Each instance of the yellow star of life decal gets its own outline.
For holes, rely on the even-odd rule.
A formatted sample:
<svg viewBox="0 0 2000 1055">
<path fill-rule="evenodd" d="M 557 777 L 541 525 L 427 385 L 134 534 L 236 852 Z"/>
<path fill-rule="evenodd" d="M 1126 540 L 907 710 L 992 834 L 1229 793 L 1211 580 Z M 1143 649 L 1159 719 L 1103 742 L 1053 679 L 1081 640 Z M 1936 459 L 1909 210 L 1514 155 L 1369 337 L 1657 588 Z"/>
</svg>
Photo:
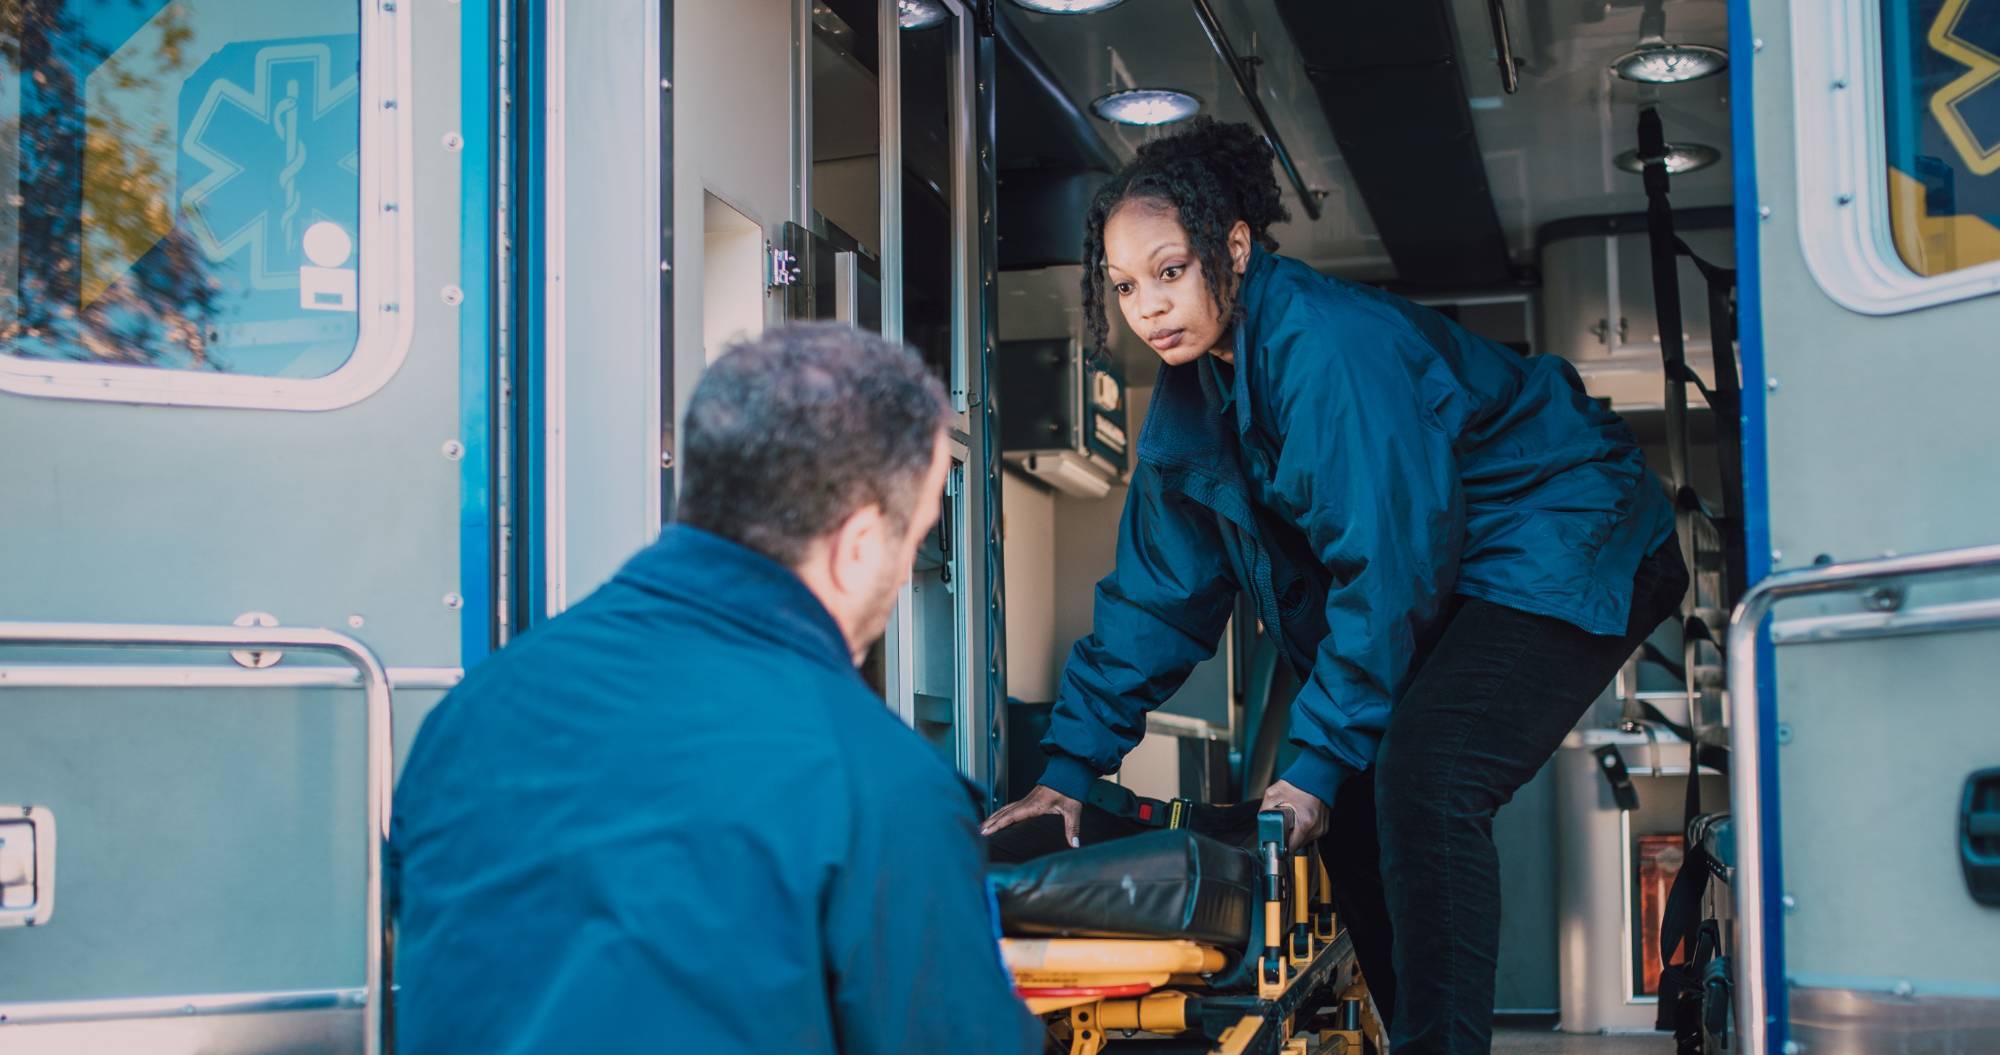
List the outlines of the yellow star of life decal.
<svg viewBox="0 0 2000 1055">
<path fill-rule="evenodd" d="M 2000 171 L 2000 143 L 1989 148 L 1983 145 L 1958 107 L 1978 92 L 2000 81 L 2000 58 L 1957 36 L 1958 24 L 1974 0 L 1946 0 L 1928 33 L 1928 41 L 1935 50 L 1969 67 L 1968 71 L 1935 93 L 1930 102 L 1931 111 L 1970 170 L 1981 177 Z"/>
</svg>

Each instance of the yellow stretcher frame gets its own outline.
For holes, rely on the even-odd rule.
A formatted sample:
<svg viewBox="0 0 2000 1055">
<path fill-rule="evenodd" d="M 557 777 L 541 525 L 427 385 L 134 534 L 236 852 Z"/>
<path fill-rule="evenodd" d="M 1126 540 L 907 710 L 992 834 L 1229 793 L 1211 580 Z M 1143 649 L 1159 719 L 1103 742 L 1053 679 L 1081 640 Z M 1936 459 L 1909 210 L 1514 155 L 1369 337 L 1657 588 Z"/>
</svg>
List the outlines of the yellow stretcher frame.
<svg viewBox="0 0 2000 1055">
<path fill-rule="evenodd" d="M 1387 1048 L 1348 936 L 1333 913 L 1330 878 L 1314 847 L 1294 853 L 1284 849 L 1284 817 L 1274 812 L 1259 815 L 1260 848 L 1264 864 L 1263 945 L 1240 951 L 1241 958 L 1254 958 L 1252 984 L 1225 994 L 1214 983 L 1231 966 L 1230 952 L 1182 939 L 1003 938 L 1002 955 L 1030 1010 L 1047 1021 L 1058 1036 L 1067 1033 L 1070 1055 L 1098 1055 L 1115 1044 L 1115 1034 L 1185 1035 L 1224 1023 L 1207 1050 L 1213 1055 L 1360 1055 L 1366 1037 L 1382 1052 Z M 1334 1029 L 1307 1027 L 1327 1007 L 1335 1007 Z"/>
</svg>

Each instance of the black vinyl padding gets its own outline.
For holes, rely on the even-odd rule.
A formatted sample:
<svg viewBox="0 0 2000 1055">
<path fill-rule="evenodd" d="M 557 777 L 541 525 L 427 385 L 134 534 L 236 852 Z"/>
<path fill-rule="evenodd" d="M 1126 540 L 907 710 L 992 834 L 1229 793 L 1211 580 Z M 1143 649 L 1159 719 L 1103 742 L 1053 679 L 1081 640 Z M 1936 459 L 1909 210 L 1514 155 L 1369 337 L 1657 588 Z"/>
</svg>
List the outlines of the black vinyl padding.
<svg viewBox="0 0 2000 1055">
<path fill-rule="evenodd" d="M 1051 854 L 1020 864 L 995 866 L 990 873 L 1005 933 L 1015 936 L 1182 939 L 1238 950 L 1249 941 L 1257 901 L 1258 861 L 1250 851 L 1186 830 L 1154 830 L 1100 844 Z"/>
</svg>

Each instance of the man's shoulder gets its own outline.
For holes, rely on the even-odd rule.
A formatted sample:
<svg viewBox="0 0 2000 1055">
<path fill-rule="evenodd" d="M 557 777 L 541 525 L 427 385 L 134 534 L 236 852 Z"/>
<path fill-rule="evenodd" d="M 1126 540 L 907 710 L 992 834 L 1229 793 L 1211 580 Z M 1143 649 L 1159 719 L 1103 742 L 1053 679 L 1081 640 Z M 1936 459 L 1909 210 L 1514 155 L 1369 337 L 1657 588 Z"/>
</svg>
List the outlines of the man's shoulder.
<svg viewBox="0 0 2000 1055">
<path fill-rule="evenodd" d="M 943 795 L 953 802 L 970 800 L 969 787 L 933 745 L 904 723 L 859 680 L 842 688 L 837 715 L 830 715 L 831 730 L 845 765 L 854 779 L 850 781 L 855 797 L 908 803 L 913 795 L 932 800 Z"/>
</svg>

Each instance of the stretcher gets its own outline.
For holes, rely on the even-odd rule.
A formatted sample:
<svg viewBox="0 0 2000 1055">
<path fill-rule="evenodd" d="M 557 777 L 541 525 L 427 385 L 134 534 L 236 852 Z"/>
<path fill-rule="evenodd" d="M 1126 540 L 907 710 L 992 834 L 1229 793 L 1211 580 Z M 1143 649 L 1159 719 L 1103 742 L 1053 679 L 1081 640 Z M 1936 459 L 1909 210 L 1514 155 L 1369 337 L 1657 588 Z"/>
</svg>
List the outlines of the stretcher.
<svg viewBox="0 0 2000 1055">
<path fill-rule="evenodd" d="M 1049 1024 L 1052 1050 L 1084 1055 L 1180 1052 L 1207 1055 L 1356 1055 L 1387 1050 L 1350 939 L 1337 922 L 1328 875 L 1314 847 L 1288 853 L 1284 814 L 1258 814 L 1256 853 L 1183 831 L 1138 836 L 1031 862 L 1028 871 L 995 879 L 1003 926 L 1002 955 L 1028 1008 Z"/>
</svg>

